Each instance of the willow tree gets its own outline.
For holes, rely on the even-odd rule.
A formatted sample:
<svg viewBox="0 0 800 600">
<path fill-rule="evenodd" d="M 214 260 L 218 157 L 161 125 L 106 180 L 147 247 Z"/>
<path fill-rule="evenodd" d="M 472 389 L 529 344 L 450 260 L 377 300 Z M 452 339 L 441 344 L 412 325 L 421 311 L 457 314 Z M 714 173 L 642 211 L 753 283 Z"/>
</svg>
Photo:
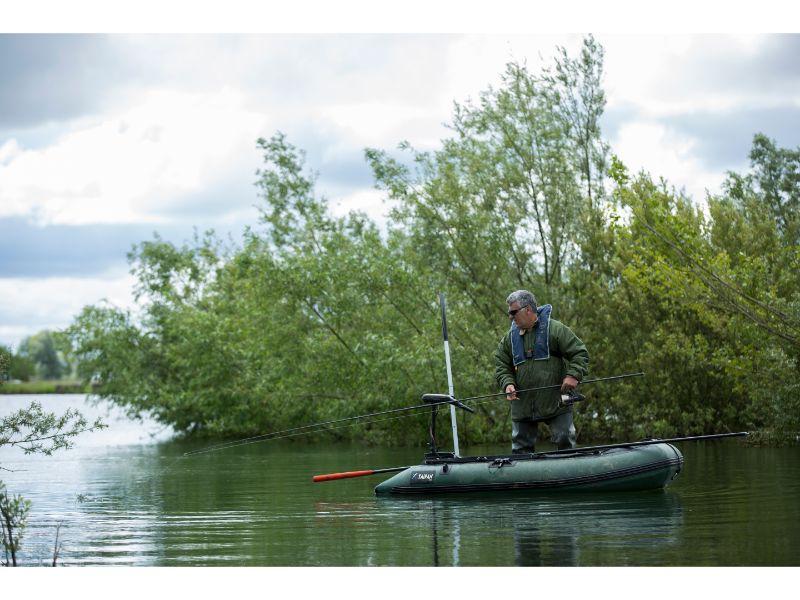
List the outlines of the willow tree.
<svg viewBox="0 0 800 600">
<path fill-rule="evenodd" d="M 405 142 L 400 148 L 411 153 L 411 168 L 382 150 L 370 149 L 366 153 L 379 185 L 398 206 L 392 213 L 393 225 L 410 237 L 414 246 L 424 249 L 424 267 L 457 292 L 472 309 L 472 320 L 494 336 L 505 326 L 499 294 L 513 287 L 531 287 L 545 300 L 558 298 L 583 232 L 585 209 L 600 186 L 604 148 L 597 123 L 605 101 L 599 86 L 602 73 L 602 49 L 589 38 L 578 60 L 561 52 L 552 71 L 533 73 L 524 64 L 509 62 L 497 88 L 489 87 L 476 102 L 456 104 L 450 129 L 453 133 L 436 152 L 416 152 Z M 587 154 L 589 163 L 575 158 Z"/>
<path fill-rule="evenodd" d="M 641 369 L 648 373 L 647 399 L 626 384 L 604 389 L 576 409 L 586 438 L 707 432 L 749 424 L 765 426 L 795 419 L 794 389 L 783 385 L 775 402 L 748 390 L 749 368 L 766 384 L 765 376 L 797 372 L 797 178 L 799 155 L 757 137 L 751 174 L 731 175 L 722 197 L 710 199 L 708 214 L 687 198 L 646 176 L 629 177 L 618 160 L 609 167 L 599 124 L 604 107 L 602 49 L 590 36 L 575 58 L 560 48 L 552 65 L 536 73 L 519 63 L 508 63 L 498 86 L 487 88 L 474 102 L 455 104 L 449 134 L 436 151 L 421 152 L 402 142 L 400 159 L 378 148 L 365 150 L 376 184 L 393 206 L 385 231 L 358 212 L 334 216 L 303 153 L 279 133 L 256 142 L 263 159 L 257 182 L 260 217 L 238 247 L 225 249 L 211 236 L 180 247 L 158 239 L 139 244 L 129 258 L 137 281 L 138 315 L 104 307 L 87 307 L 69 331 L 84 375 L 102 381 L 101 393 L 135 413 L 147 412 L 180 430 L 232 436 L 243 436 L 419 402 L 420 393 L 445 390 L 436 292 L 447 293 L 457 395 L 479 395 L 495 389 L 491 353 L 508 324 L 503 297 L 514 288 L 529 288 L 585 340 L 592 356 L 592 375 L 600 376 Z M 496 441 L 507 439 L 508 403 L 486 401 L 470 419 L 469 440 Z M 416 419 L 408 419 L 334 431 L 334 435 L 395 442 L 419 439 Z"/>
<path fill-rule="evenodd" d="M 721 194 L 709 197 L 707 209 L 642 173 L 630 178 L 619 164 L 613 171 L 617 185 L 615 196 L 629 213 L 629 223 L 615 226 L 615 248 L 618 276 L 605 294 L 596 296 L 596 312 L 613 316 L 599 341 L 600 354 L 628 360 L 649 375 L 647 390 L 638 405 L 618 394 L 598 408 L 601 418 L 591 425 L 601 435 L 655 435 L 748 429 L 780 437 L 793 436 L 800 427 L 796 374 L 800 355 L 800 288 L 796 275 L 800 262 L 798 246 L 782 224 L 798 218 L 788 202 L 777 204 L 761 180 L 763 172 L 785 172 L 787 152 L 774 151 L 768 165 L 764 163 L 765 138 L 756 135 L 751 155 L 752 169 L 745 175 L 730 173 Z M 797 194 L 797 187 L 783 186 L 787 199 Z"/>
<path fill-rule="evenodd" d="M 609 148 L 601 136 L 600 119 L 604 111 L 606 100 L 602 83 L 604 50 L 591 35 L 583 40 L 582 48 L 577 58 L 572 59 L 563 47 L 558 47 L 558 55 L 552 68 L 546 70 L 543 79 L 546 83 L 545 91 L 549 94 L 556 114 L 568 131 L 570 150 L 569 154 L 580 175 L 584 195 L 589 209 L 599 208 L 605 197 L 605 185 Z"/>
<path fill-rule="evenodd" d="M 293 405 L 296 418 L 301 410 L 306 421 L 418 403 L 421 393 L 445 390 L 446 382 L 439 355 L 439 327 L 435 285 L 426 269 L 417 269 L 424 251 L 397 230 L 384 234 L 362 214 L 351 213 L 344 217 L 333 217 L 328 210 L 326 198 L 315 189 L 315 174 L 306 167 L 303 153 L 285 140 L 281 133 L 258 141 L 265 161 L 257 183 L 262 201 L 260 205 L 264 231 L 254 238 L 250 275 L 265 283 L 268 278 L 257 275 L 261 269 L 269 270 L 269 289 L 253 296 L 255 312 L 270 311 L 275 303 L 282 303 L 292 316 L 283 330 L 294 332 L 293 359 L 283 377 L 295 387 Z M 397 421 L 371 428 L 366 435 L 402 439 L 413 425 Z M 272 296 L 271 304 L 257 300 Z M 256 290 L 266 286 L 256 283 Z"/>
</svg>

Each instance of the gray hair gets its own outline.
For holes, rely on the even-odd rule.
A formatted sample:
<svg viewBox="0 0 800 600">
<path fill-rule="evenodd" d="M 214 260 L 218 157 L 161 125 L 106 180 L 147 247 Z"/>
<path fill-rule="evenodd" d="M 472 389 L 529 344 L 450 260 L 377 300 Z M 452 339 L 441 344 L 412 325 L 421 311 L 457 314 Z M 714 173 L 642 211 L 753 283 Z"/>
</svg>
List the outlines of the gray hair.
<svg viewBox="0 0 800 600">
<path fill-rule="evenodd" d="M 535 297 L 532 293 L 526 290 L 518 290 L 511 293 L 506 300 L 507 304 L 510 305 L 515 302 L 519 303 L 520 308 L 528 306 L 532 307 L 535 311 L 537 309 L 537 305 Z"/>
</svg>

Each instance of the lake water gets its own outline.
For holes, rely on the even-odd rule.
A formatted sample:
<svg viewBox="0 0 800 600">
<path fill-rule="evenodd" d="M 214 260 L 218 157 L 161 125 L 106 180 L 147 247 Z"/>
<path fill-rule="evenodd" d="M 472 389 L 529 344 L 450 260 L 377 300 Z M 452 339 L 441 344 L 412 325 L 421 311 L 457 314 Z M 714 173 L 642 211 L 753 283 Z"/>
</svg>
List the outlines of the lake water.
<svg viewBox="0 0 800 600">
<path fill-rule="evenodd" d="M 101 432 L 81 434 L 74 449 L 50 456 L 26 456 L 16 449 L 0 448 L 0 477 L 11 492 L 25 495 L 33 504 L 19 562 L 28 565 L 48 564 L 52 559 L 56 528 L 60 522 L 60 565 L 351 566 L 503 566 L 507 565 L 654 566 L 799 565 L 800 561 L 800 448 L 747 448 L 738 440 L 680 443 L 686 461 L 683 470 L 667 491 L 586 495 L 546 495 L 527 493 L 498 496 L 393 499 L 374 497 L 372 489 L 383 477 L 377 476 L 315 484 L 310 481 L 314 474 L 419 463 L 425 448 L 380 449 L 346 445 L 268 442 L 183 458 L 182 454 L 204 444 L 173 441 L 171 431 L 155 423 L 132 421 L 107 404 L 91 405 L 81 395 L 47 396 L 0 396 L 0 416 L 26 406 L 34 399 L 58 413 L 72 406 L 90 417 L 102 416 L 111 427 Z M 504 447 L 474 447 L 461 454 L 504 453 Z"/>
</svg>

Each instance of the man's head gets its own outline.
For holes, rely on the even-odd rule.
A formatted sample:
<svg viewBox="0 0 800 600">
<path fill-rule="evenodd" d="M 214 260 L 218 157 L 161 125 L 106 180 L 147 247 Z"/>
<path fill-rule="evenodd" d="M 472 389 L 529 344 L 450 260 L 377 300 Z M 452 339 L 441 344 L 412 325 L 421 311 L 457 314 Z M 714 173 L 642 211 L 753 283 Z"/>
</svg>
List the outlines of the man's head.
<svg viewBox="0 0 800 600">
<path fill-rule="evenodd" d="M 515 322 L 518 327 L 525 330 L 529 329 L 538 321 L 536 299 L 532 293 L 526 290 L 517 290 L 509 295 L 506 301 L 509 307 L 508 313 L 511 320 Z"/>
</svg>

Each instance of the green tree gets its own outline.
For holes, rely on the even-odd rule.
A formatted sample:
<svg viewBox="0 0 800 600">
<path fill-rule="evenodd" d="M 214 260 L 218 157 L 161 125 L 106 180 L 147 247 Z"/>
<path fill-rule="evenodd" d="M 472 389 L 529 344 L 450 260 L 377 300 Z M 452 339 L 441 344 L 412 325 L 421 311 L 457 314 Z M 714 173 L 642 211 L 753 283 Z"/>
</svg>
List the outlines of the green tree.
<svg viewBox="0 0 800 600">
<path fill-rule="evenodd" d="M 622 167 L 616 168 L 617 198 L 630 213 L 630 225 L 619 228 L 616 249 L 620 262 L 620 278 L 609 281 L 611 293 L 600 300 L 618 320 L 617 327 L 636 351 L 639 367 L 658 376 L 646 406 L 638 417 L 631 413 L 633 407 L 622 398 L 614 407 L 611 423 L 649 423 L 644 431 L 653 434 L 745 428 L 777 433 L 797 431 L 800 422 L 796 377 L 798 352 L 798 278 L 786 275 L 799 258 L 797 245 L 786 244 L 779 225 L 763 207 L 766 197 L 754 186 L 741 184 L 753 181 L 752 175 L 731 176 L 724 195 L 709 199 L 708 214 L 691 201 L 670 190 L 666 184 L 654 184 L 646 174 L 630 180 Z M 627 316 L 621 311 L 633 308 L 634 321 L 626 325 Z M 621 338 L 611 341 L 614 348 L 627 347 Z"/>
<path fill-rule="evenodd" d="M 12 351 L 10 347 L 0 345 L 0 382 L 10 380 L 15 380 L 28 381 L 36 374 L 36 365 L 29 357 L 16 354 Z"/>
<path fill-rule="evenodd" d="M 100 419 L 90 423 L 81 413 L 73 409 L 69 409 L 60 415 L 42 410 L 41 404 L 33 401 L 28 408 L 18 410 L 0 419 L 0 446 L 16 447 L 26 454 L 36 453 L 50 455 L 59 450 L 72 447 L 75 437 L 81 433 L 100 429 L 106 427 Z M 2 524 L 2 541 L 6 557 L 5 566 L 17 566 L 17 554 L 20 548 L 31 506 L 31 502 L 18 495 L 11 495 L 4 484 L 0 480 L 0 524 Z"/>
<path fill-rule="evenodd" d="M 558 55 L 552 68 L 546 70 L 543 76 L 544 88 L 555 114 L 567 131 L 570 148 L 569 155 L 579 173 L 584 187 L 583 192 L 589 211 L 600 208 L 605 195 L 605 185 L 609 146 L 601 137 L 600 119 L 604 111 L 606 100 L 602 85 L 604 52 L 602 46 L 590 35 L 584 41 L 578 58 L 571 58 L 563 47 L 558 47 Z"/>
<path fill-rule="evenodd" d="M 378 184 L 396 204 L 388 232 L 383 234 L 361 214 L 335 218 L 315 188 L 316 174 L 306 168 L 303 154 L 279 135 L 257 141 L 265 159 L 257 184 L 262 200 L 262 229 L 248 232 L 242 249 L 211 264 L 199 260 L 198 247 L 181 249 L 159 242 L 140 246 L 131 258 L 144 313 L 138 325 L 118 310 L 86 309 L 71 332 L 84 367 L 105 383 L 104 393 L 133 410 L 149 410 L 181 429 L 233 435 L 417 402 L 421 393 L 444 388 L 436 291 L 445 291 L 450 301 L 454 365 L 461 392 L 479 394 L 494 386 L 489 363 L 492 349 L 508 324 L 500 295 L 512 287 L 533 287 L 547 300 L 562 300 L 567 270 L 576 256 L 587 192 L 599 189 L 597 167 L 602 148 L 596 123 L 604 102 L 601 94 L 571 88 L 597 86 L 602 58 L 599 47 L 588 42 L 583 66 L 574 66 L 566 55 L 558 57 L 570 76 L 558 80 L 532 74 L 524 65 L 509 63 L 500 88 L 487 90 L 476 104 L 456 105 L 451 136 L 436 153 L 412 153 L 415 171 L 377 150 L 366 151 Z M 481 405 L 472 431 L 476 440 L 497 438 L 507 430 L 508 406 L 498 403 Z M 397 422 L 374 427 L 375 436 L 407 438 L 408 428 Z M 573 156 L 575 148 L 585 146 L 593 160 L 585 173 Z M 559 94 L 579 99 L 569 113 L 557 104 Z M 197 277 L 199 294 L 184 294 L 181 286 Z M 204 362 L 206 356 L 217 356 L 215 366 Z"/>
<path fill-rule="evenodd" d="M 776 228 L 776 232 L 784 244 L 797 246 L 800 242 L 800 147 L 794 150 L 777 147 L 775 141 L 762 134 L 755 134 L 750 155 L 752 171 L 744 177 L 730 172 L 727 184 L 727 191 L 730 198 L 741 205 L 746 203 L 746 197 L 757 198 L 762 207 L 772 219 Z"/>
<path fill-rule="evenodd" d="M 29 501 L 18 495 L 9 495 L 5 485 L 0 480 L 0 538 L 4 547 L 5 559 L 2 566 L 17 566 L 17 553 L 20 548 L 31 506 Z"/>
<path fill-rule="evenodd" d="M 591 400 L 576 407 L 582 437 L 609 439 L 752 428 L 785 432 L 799 427 L 796 389 L 798 320 L 798 246 L 795 235 L 798 155 L 756 135 L 749 174 L 730 174 L 722 194 L 707 200 L 707 209 L 646 174 L 630 176 L 602 138 L 599 123 L 604 108 L 602 47 L 589 37 L 574 59 L 560 48 L 552 66 L 536 74 L 516 62 L 508 64 L 499 86 L 484 91 L 476 101 L 455 105 L 450 135 L 435 152 L 419 152 L 403 142 L 401 160 L 377 148 L 364 151 L 377 183 L 393 206 L 385 232 L 360 213 L 333 216 L 302 153 L 280 133 L 256 143 L 264 159 L 257 182 L 261 221 L 245 234 L 241 247 L 223 248 L 211 233 L 180 247 L 157 239 L 139 244 L 130 255 L 140 310 L 137 315 L 107 307 L 86 307 L 67 332 L 72 348 L 61 353 L 79 359 L 81 376 L 102 383 L 101 394 L 136 414 L 146 412 L 184 432 L 240 437 L 415 403 L 421 393 L 445 390 L 436 291 L 447 293 L 456 391 L 461 396 L 478 395 L 494 388 L 490 355 L 508 324 L 502 297 L 514 288 L 529 288 L 588 343 L 593 376 L 641 370 L 649 374 L 645 388 L 624 383 L 585 390 Z M 423 420 L 411 418 L 331 431 L 333 437 L 356 437 L 388 443 L 418 439 Z M 481 403 L 469 422 L 469 441 L 504 441 L 508 434 L 508 404 L 494 400 Z"/>
<path fill-rule="evenodd" d="M 9 368 L 11 361 L 12 353 L 10 349 L 6 346 L 0 344 L 0 385 L 9 378 Z"/>
<path fill-rule="evenodd" d="M 21 342 L 18 354 L 33 361 L 36 365 L 38 376 L 43 379 L 57 379 L 63 376 L 67 371 L 67 367 L 57 348 L 56 336 L 50 330 L 43 330 L 26 338 Z"/>
</svg>

